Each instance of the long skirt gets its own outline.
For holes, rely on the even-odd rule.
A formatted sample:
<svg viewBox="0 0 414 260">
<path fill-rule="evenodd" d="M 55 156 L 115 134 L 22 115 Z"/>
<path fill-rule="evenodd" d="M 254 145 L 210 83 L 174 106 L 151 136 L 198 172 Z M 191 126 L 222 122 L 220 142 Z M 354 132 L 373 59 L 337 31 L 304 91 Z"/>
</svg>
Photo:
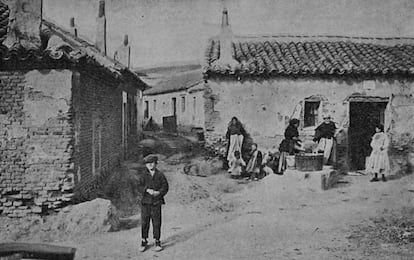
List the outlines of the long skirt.
<svg viewBox="0 0 414 260">
<path fill-rule="evenodd" d="M 382 150 L 373 150 L 371 153 L 370 157 L 368 159 L 366 172 L 373 173 L 390 174 L 390 169 L 389 158 L 386 150 L 380 151 Z"/>
<path fill-rule="evenodd" d="M 325 164 L 327 164 L 331 155 L 332 150 L 333 146 L 333 139 L 321 138 L 317 147 L 317 151 L 323 151 L 324 163 Z"/>
<path fill-rule="evenodd" d="M 287 152 L 282 151 L 280 154 L 278 168 L 278 170 L 277 170 L 279 174 L 283 174 L 283 173 L 287 168 L 287 164 L 286 157 L 290 154 Z"/>
<path fill-rule="evenodd" d="M 236 160 L 234 153 L 235 151 L 239 151 L 241 156 L 241 152 L 244 136 L 242 135 L 231 135 L 230 138 L 230 142 L 228 150 L 227 159 L 230 168 L 230 162 L 234 160 Z"/>
</svg>

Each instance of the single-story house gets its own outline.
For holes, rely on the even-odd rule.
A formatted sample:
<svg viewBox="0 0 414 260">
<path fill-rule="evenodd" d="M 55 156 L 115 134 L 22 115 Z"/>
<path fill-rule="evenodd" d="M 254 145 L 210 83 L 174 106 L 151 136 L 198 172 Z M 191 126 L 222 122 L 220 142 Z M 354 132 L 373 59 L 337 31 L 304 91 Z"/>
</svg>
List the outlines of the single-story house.
<svg viewBox="0 0 414 260">
<path fill-rule="evenodd" d="M 147 119 L 152 118 L 153 122 L 159 126 L 163 126 L 163 119 L 167 118 L 171 118 L 174 120 L 179 131 L 188 131 L 194 128 L 204 128 L 204 100 L 203 96 L 204 92 L 204 84 L 203 75 L 200 69 L 192 70 L 173 74 L 163 78 L 153 85 L 148 89 L 144 91 L 143 104 L 144 118 Z"/>
<path fill-rule="evenodd" d="M 140 96 L 147 85 L 125 65 L 106 56 L 106 24 L 104 2 L 100 0 L 100 5 L 97 25 L 96 46 L 79 37 L 72 19 L 70 29 L 65 29 L 42 18 L 42 0 L 21 0 L 19 1 L 8 1 L 7 5 L 0 1 L 0 143 L 0 214 L 12 217 L 18 217 L 33 213 L 43 213 L 49 210 L 56 210 L 72 200 L 76 193 L 81 198 L 89 198 L 97 179 L 117 166 L 133 147 L 127 144 L 136 140 L 140 130 L 136 120 L 141 108 Z"/>
<path fill-rule="evenodd" d="M 290 118 L 300 118 L 300 134 L 302 139 L 311 142 L 315 127 L 322 122 L 322 114 L 330 113 L 337 125 L 342 130 L 337 137 L 337 166 L 345 171 L 365 169 L 365 159 L 370 153 L 370 142 L 376 124 L 383 124 L 392 141 L 391 154 L 394 172 L 404 167 L 413 148 L 408 143 L 414 144 L 414 38 L 386 38 L 311 36 L 265 36 L 249 37 L 235 36 L 230 28 L 226 9 L 222 19 L 222 31 L 220 35 L 210 40 L 207 48 L 203 72 L 206 80 L 205 102 L 213 100 L 205 110 L 205 125 L 207 142 L 212 143 L 224 138 L 228 123 L 233 116 L 238 117 L 252 137 L 264 149 L 278 147 Z"/>
</svg>

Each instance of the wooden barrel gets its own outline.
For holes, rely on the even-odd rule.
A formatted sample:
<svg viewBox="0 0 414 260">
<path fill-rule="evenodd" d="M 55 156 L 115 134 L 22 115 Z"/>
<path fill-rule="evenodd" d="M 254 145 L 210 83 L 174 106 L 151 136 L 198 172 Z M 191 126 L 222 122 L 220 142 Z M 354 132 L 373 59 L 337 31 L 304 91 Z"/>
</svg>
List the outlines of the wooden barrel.
<svg viewBox="0 0 414 260">
<path fill-rule="evenodd" d="M 312 154 L 308 153 L 310 154 L 297 154 L 295 157 L 296 165 L 296 169 L 300 171 L 319 171 L 323 169 L 323 154 Z"/>
</svg>

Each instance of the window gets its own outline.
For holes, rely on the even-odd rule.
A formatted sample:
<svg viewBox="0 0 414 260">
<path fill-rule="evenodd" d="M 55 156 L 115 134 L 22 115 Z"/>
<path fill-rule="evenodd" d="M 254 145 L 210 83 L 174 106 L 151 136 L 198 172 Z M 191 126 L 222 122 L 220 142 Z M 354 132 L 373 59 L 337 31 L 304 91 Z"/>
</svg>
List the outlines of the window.
<svg viewBox="0 0 414 260">
<path fill-rule="evenodd" d="M 215 98 L 214 97 L 210 97 L 211 106 L 213 113 L 215 110 Z"/>
<path fill-rule="evenodd" d="M 147 101 L 145 101 L 145 107 L 144 114 L 144 118 L 148 118 L 149 116 L 149 102 Z"/>
<path fill-rule="evenodd" d="M 176 116 L 177 112 L 177 101 L 175 97 L 173 98 L 172 99 L 172 108 L 173 116 Z"/>
<path fill-rule="evenodd" d="M 153 111 L 156 111 L 156 100 L 153 100 Z"/>
<path fill-rule="evenodd" d="M 184 95 L 182 98 L 181 96 L 181 112 L 184 113 L 186 108 L 185 99 Z"/>
<path fill-rule="evenodd" d="M 320 101 L 305 101 L 304 112 L 304 127 L 316 126 L 316 124 L 318 120 L 318 113 L 320 105 Z"/>
</svg>

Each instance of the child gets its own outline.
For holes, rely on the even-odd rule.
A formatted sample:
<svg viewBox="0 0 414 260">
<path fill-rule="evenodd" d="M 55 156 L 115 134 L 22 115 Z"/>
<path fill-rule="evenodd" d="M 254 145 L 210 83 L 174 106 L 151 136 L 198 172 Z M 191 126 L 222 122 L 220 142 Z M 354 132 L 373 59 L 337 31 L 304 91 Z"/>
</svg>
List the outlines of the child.
<svg viewBox="0 0 414 260">
<path fill-rule="evenodd" d="M 262 154 L 258 149 L 257 144 L 253 143 L 252 146 L 252 148 L 251 157 L 247 165 L 246 170 L 247 174 L 251 177 L 248 177 L 252 180 L 258 180 L 260 173 L 261 175 L 262 167 Z"/>
<path fill-rule="evenodd" d="M 238 178 L 242 175 L 243 169 L 246 165 L 244 161 L 244 160 L 241 159 L 241 156 L 239 151 L 235 151 L 234 153 L 234 157 L 236 157 L 231 161 L 230 162 L 230 167 L 229 171 L 231 175 L 232 178 Z"/>
<path fill-rule="evenodd" d="M 371 144 L 372 150 L 370 157 L 369 157 L 366 170 L 371 173 L 374 173 L 374 177 L 371 182 L 379 181 L 378 175 L 382 173 L 381 180 L 385 182 L 386 180 L 385 174 L 389 174 L 390 169 L 388 153 L 389 139 L 386 133 L 384 133 L 384 128 L 382 125 L 378 125 L 375 129 L 376 132 L 372 138 Z"/>
<path fill-rule="evenodd" d="M 161 208 L 162 204 L 165 204 L 164 197 L 169 190 L 169 186 L 165 175 L 156 168 L 158 157 L 153 155 L 149 155 L 143 159 L 146 167 L 145 172 L 141 175 L 139 188 L 142 194 L 141 207 L 141 219 L 142 221 L 141 225 L 142 239 L 141 246 L 139 250 L 143 253 L 147 248 L 148 244 L 147 240 L 150 226 L 150 219 L 152 222 L 153 230 L 153 234 L 155 241 L 155 251 L 161 251 L 162 249 L 160 240 L 161 226 Z"/>
</svg>

